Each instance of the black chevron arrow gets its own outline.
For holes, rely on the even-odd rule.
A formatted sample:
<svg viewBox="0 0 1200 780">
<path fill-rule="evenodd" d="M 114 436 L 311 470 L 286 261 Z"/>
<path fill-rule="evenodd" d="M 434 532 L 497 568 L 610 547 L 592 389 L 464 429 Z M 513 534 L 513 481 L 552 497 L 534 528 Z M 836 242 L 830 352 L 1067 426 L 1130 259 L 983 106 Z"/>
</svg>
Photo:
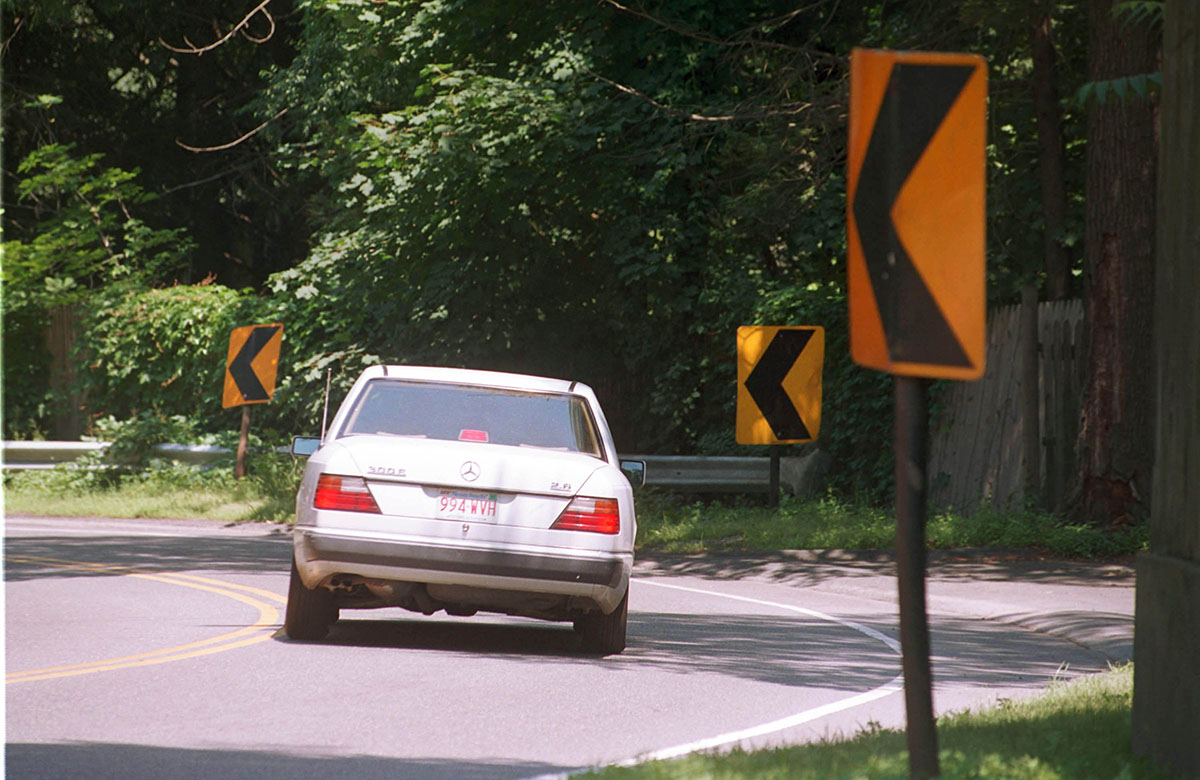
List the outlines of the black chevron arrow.
<svg viewBox="0 0 1200 780">
<path fill-rule="evenodd" d="M 799 440 L 812 438 L 808 430 L 782 385 L 785 378 L 794 365 L 813 335 L 813 330 L 778 330 L 744 383 L 746 388 L 755 403 L 762 412 L 777 440 Z"/>
<path fill-rule="evenodd" d="M 889 213 L 905 182 L 975 69 L 970 66 L 898 64 L 894 65 L 860 171 L 853 207 L 863 252 L 892 361 L 970 367 L 970 361 L 902 244 Z M 945 225 L 947 232 L 957 229 L 955 225 Z"/>
<path fill-rule="evenodd" d="M 248 402 L 269 400 L 269 395 L 251 366 L 252 362 L 281 327 L 280 325 L 256 326 L 229 365 L 228 370 L 244 400 Z"/>
</svg>

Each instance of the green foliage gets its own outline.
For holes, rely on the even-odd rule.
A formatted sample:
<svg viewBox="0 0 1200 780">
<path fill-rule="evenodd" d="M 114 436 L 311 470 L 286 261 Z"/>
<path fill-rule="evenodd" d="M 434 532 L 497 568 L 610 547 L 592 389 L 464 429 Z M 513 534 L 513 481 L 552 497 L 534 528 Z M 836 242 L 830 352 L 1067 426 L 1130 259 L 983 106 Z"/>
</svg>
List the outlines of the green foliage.
<svg viewBox="0 0 1200 780">
<path fill-rule="evenodd" d="M 144 285 L 169 274 L 185 261 L 189 246 L 180 229 L 152 229 L 130 212 L 150 198 L 135 181 L 138 172 L 101 166 L 101 153 L 74 158 L 71 145 L 49 144 L 35 150 L 17 167 L 19 202 L 29 202 L 38 218 L 17 238 L 4 242 L 3 279 L 6 309 L 17 310 L 27 307 L 45 308 L 76 303 L 96 289 L 121 281 Z"/>
<path fill-rule="evenodd" d="M 1124 24 L 1133 25 L 1161 26 L 1163 20 L 1165 4 L 1164 0 L 1121 0 L 1113 5 L 1112 14 Z"/>
<path fill-rule="evenodd" d="M 1038 123 L 1033 102 L 1034 68 L 1030 43 L 1030 14 L 1035 8 L 1023 0 L 968 0 L 962 4 L 961 19 L 966 26 L 960 50 L 982 53 L 988 60 L 987 239 L 988 301 L 995 306 L 1018 302 L 1021 284 L 1044 278 L 1044 245 L 1045 217 L 1039 177 Z M 1071 100 L 1059 100 L 1060 118 L 1065 144 L 1066 187 L 1068 196 L 1066 223 L 1060 235 L 1053 236 L 1065 247 L 1075 267 L 1081 267 L 1084 211 L 1082 198 L 1084 181 L 1086 112 Z M 1051 38 L 1057 51 L 1054 87 L 1058 94 L 1068 94 L 1086 78 L 1087 25 L 1084 5 L 1055 3 L 1038 6 L 1050 15 L 1052 26 Z"/>
<path fill-rule="evenodd" d="M 1161 89 L 1162 81 L 1161 73 L 1157 73 L 1141 74 L 1103 81 L 1084 83 L 1075 94 L 1075 101 L 1081 106 L 1086 106 L 1092 100 L 1101 105 L 1105 104 L 1111 95 L 1122 102 L 1135 96 L 1143 98 Z"/>
<path fill-rule="evenodd" d="M 233 413 L 220 407 L 230 331 L 236 326 L 256 323 L 260 300 L 217 285 L 181 286 L 141 291 L 132 287 L 115 288 L 95 297 L 83 314 L 76 349 L 80 362 L 88 368 L 80 380 L 92 408 L 106 411 L 106 416 L 120 420 L 137 420 L 134 430 L 144 432 L 145 444 L 165 442 L 190 443 L 190 438 L 152 440 L 158 425 L 162 436 L 171 432 L 165 421 L 179 421 L 185 428 L 201 432 L 237 426 Z"/>
<path fill-rule="evenodd" d="M 159 0 L 150 14 L 139 4 L 116 0 L 5 0 L 0 9 L 5 34 L 3 52 L 3 164 L 5 179 L 3 226 L 6 238 L 30 238 L 33 223 L 43 218 L 28 199 L 17 200 L 18 165 L 42 147 L 67 146 L 80 161 L 103 152 L 105 166 L 138 173 L 138 183 L 157 197 L 130 212 L 152 227 L 179 229 L 196 243 L 191 253 L 177 251 L 171 274 L 155 283 L 198 280 L 214 273 L 227 287 L 256 286 L 271 271 L 286 267 L 303 254 L 306 231 L 301 200 L 310 193 L 300 181 L 284 182 L 276 175 L 266 147 L 253 137 L 219 152 L 193 153 L 179 144 L 209 148 L 239 138 L 259 122 L 243 117 L 243 107 L 262 85 L 262 74 L 271 63 L 289 59 L 296 15 L 291 0 L 271 0 L 269 17 L 258 13 L 243 34 L 199 56 L 170 50 L 209 43 L 240 20 L 248 9 L 220 0 Z"/>
<path fill-rule="evenodd" d="M 49 324 L 49 314 L 44 310 L 31 307 L 15 310 L 9 308 L 7 300 L 1 300 L 4 306 L 2 347 L 3 385 L 3 437 L 12 440 L 34 440 L 46 438 L 53 411 L 61 401 L 51 392 L 48 382 L 50 357 L 45 347 L 45 331 Z"/>
<path fill-rule="evenodd" d="M 169 416 L 158 410 L 141 412 L 129 420 L 118 421 L 111 417 L 95 421 L 94 428 L 97 440 L 111 442 L 105 453 L 105 460 L 114 465 L 146 467 L 156 456 L 153 448 L 162 443 L 190 442 L 196 437 L 191 421 L 187 416 L 180 414 Z"/>
<path fill-rule="evenodd" d="M 3 285 L 4 329 L 4 435 L 19 436 L 45 432 L 54 409 L 67 403 L 50 390 L 50 368 L 43 332 L 49 325 L 51 309 L 76 309 L 95 304 L 97 296 L 116 290 L 140 290 L 171 274 L 185 262 L 191 245 L 180 229 L 155 229 L 134 215 L 153 198 L 136 182 L 137 172 L 103 166 L 101 153 L 77 157 L 71 145 L 49 144 L 35 149 L 18 165 L 17 207 L 27 209 L 33 217 L 7 226 L 0 275 Z"/>
<path fill-rule="evenodd" d="M 759 454 L 733 441 L 738 325 L 823 324 L 827 337 L 821 446 L 835 457 L 832 480 L 840 496 L 882 504 L 891 496 L 891 381 L 849 361 L 845 298 L 845 116 L 848 52 L 852 46 L 980 51 L 989 58 L 989 299 L 1004 302 L 1040 269 L 1041 222 L 1025 5 L 1014 2 L 822 2 L 801 13 L 780 0 L 725 4 L 672 0 L 645 7 L 552 0 L 531 13 L 526 1 L 389 3 L 301 0 L 277 13 L 278 34 L 258 47 L 238 37 L 199 58 L 145 42 L 203 42 L 235 21 L 221 4 L 169 1 L 152 23 L 125 3 L 15 0 L 4 9 L 26 20 L 6 49 L 5 164 L 19 201 L 5 203 L 5 431 L 36 436 L 60 400 L 49 395 L 40 336 L 46 306 L 67 301 L 80 307 L 79 377 L 92 414 L 124 420 L 184 416 L 197 435 L 236 428 L 236 416 L 218 406 L 228 330 L 253 322 L 283 321 L 285 336 L 275 398 L 255 411 L 255 427 L 272 432 L 316 432 L 328 372 L 334 406 L 363 367 L 380 362 L 462 365 L 571 377 L 595 386 L 623 452 Z M 1062 83 L 1083 81 L 1083 9 L 1065 3 L 1054 7 Z M 1082 192 L 1082 111 L 1064 103 L 1070 187 Z M 262 130 L 219 152 L 185 152 L 175 141 L 203 146 L 239 137 L 261 124 Z M 1081 203 L 1075 198 L 1061 242 L 1080 235 Z M 223 285 L 158 287 L 215 271 Z"/>
<path fill-rule="evenodd" d="M 1123 101 L 1151 96 L 1162 89 L 1162 72 L 1137 74 L 1113 79 L 1083 83 L 1075 93 L 1075 103 L 1081 107 L 1087 107 L 1090 101 L 1103 106 L 1110 97 Z M 1160 0 L 1123 0 L 1114 4 L 1111 13 L 1122 27 L 1161 28 L 1165 4 Z"/>
<path fill-rule="evenodd" d="M 342 388 L 364 363 L 380 360 L 458 364 L 580 378 L 598 389 L 624 451 L 731 452 L 735 372 L 732 337 L 738 325 L 774 319 L 819 324 L 841 302 L 839 257 L 844 250 L 844 186 L 823 155 L 827 130 L 797 114 L 771 120 L 769 133 L 751 123 L 698 124 L 617 91 L 605 80 L 629 84 L 669 106 L 703 105 L 712 112 L 746 109 L 722 95 L 753 93 L 775 77 L 777 65 L 729 59 L 721 46 L 646 18 L 564 3 L 506 37 L 490 31 L 514 9 L 472 6 L 472 25 L 459 2 L 363 9 L 347 2 L 308 4 L 302 55 L 273 82 L 264 113 L 300 100 L 313 107 L 294 136 L 281 136 L 281 149 L 295 151 L 312 138 L 298 165 L 321 172 L 339 195 L 321 239 L 305 263 L 274 276 L 270 285 L 288 321 L 302 320 L 307 332 L 291 332 L 309 388 L 318 385 L 324 369 L 336 367 Z M 688 2 L 661 9 L 661 18 L 683 28 L 717 25 L 730 32 L 775 17 L 771 3 L 749 4 L 740 16 L 712 17 Z M 798 123 L 814 144 L 787 141 L 785 161 L 776 160 L 772 139 L 790 139 Z M 802 89 L 835 93 L 841 81 L 832 75 Z M 312 69 L 317 62 L 331 74 L 313 96 Z M 823 24 L 815 17 L 786 30 L 789 37 Z M 366 71 L 359 51 L 379 57 Z"/>
</svg>

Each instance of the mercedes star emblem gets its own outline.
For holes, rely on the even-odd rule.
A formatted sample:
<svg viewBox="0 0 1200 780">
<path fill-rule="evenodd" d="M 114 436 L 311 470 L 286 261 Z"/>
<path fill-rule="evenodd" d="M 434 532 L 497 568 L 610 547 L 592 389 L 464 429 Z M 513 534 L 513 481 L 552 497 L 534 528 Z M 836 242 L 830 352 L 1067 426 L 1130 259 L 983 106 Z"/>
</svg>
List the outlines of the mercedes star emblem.
<svg viewBox="0 0 1200 780">
<path fill-rule="evenodd" d="M 477 463 L 472 461 L 468 461 L 463 463 L 460 469 L 460 475 L 464 480 L 472 482 L 476 480 L 480 474 L 480 469 Z"/>
</svg>

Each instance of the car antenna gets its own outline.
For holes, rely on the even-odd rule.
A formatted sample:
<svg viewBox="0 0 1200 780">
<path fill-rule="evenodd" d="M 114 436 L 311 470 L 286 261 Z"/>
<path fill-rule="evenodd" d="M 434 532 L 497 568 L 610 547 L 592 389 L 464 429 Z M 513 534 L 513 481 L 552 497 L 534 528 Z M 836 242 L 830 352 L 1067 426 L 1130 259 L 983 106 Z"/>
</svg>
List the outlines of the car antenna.
<svg viewBox="0 0 1200 780">
<path fill-rule="evenodd" d="M 321 442 L 324 443 L 328 410 L 331 375 L 331 368 L 327 368 L 326 382 L 321 432 Z"/>
</svg>

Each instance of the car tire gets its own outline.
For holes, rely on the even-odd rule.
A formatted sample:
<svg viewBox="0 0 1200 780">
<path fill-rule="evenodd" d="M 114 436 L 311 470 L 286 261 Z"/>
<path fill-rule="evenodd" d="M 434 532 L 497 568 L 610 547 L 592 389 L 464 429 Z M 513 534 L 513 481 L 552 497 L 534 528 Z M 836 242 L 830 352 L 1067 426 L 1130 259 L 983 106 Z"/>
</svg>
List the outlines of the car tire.
<svg viewBox="0 0 1200 780">
<path fill-rule="evenodd" d="M 574 621 L 574 627 L 581 640 L 581 647 L 586 652 L 602 655 L 619 654 L 625 649 L 628 608 L 628 587 L 618 606 L 612 613 L 604 614 L 599 612 L 587 613 Z"/>
<path fill-rule="evenodd" d="M 293 556 L 284 624 L 285 632 L 290 639 L 299 640 L 318 640 L 324 638 L 328 633 L 330 625 L 337 621 L 338 611 L 333 600 L 333 594 L 324 588 L 308 589 L 300 577 L 296 563 Z"/>
</svg>

